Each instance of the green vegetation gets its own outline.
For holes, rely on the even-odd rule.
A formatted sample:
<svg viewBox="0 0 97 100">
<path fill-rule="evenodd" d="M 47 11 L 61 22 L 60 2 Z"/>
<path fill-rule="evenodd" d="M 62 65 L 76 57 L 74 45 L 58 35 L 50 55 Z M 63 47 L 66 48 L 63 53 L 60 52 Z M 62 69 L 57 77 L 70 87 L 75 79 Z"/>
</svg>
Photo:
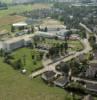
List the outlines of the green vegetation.
<svg viewBox="0 0 97 100">
<path fill-rule="evenodd" d="M 27 11 L 31 11 L 32 9 L 32 5 L 28 4 L 30 5 L 19 5 L 13 6 L 9 6 L 7 10 L 0 10 L 0 17 L 7 16 L 11 14 L 16 14 L 21 13 Z"/>
<path fill-rule="evenodd" d="M 7 16 L 13 14 L 19 14 L 24 12 L 28 12 L 36 9 L 47 8 L 51 7 L 50 6 L 49 4 L 35 4 L 31 5 L 33 4 L 29 4 L 27 5 L 18 5 L 12 6 L 8 6 L 8 9 L 6 10 L 0 10 L 0 17 Z"/>
<path fill-rule="evenodd" d="M 14 100 L 12 99 L 17 100 L 40 100 L 41 97 L 41 100 L 65 100 L 63 99 L 67 100 L 67 99 L 64 98 L 68 98 L 68 100 L 70 100 L 72 100 L 70 95 L 63 90 L 56 87 L 49 87 L 48 85 L 44 84 L 44 83 L 40 78 L 36 78 L 32 80 L 31 80 L 27 77 L 21 74 L 17 71 L 12 68 L 8 65 L 3 63 L 3 59 L 0 58 L 0 100 Z"/>
<path fill-rule="evenodd" d="M 26 48 L 22 48 L 18 50 L 16 50 L 16 51 L 12 53 L 12 55 L 15 59 L 12 61 L 18 61 L 16 60 L 21 59 L 23 64 L 24 68 L 28 70 L 27 71 L 31 72 L 40 68 L 43 68 L 40 56 L 40 52 L 37 51 L 37 50 Z M 24 57 L 25 55 L 25 59 Z M 24 62 L 24 60 L 25 60 L 25 61 Z"/>
<path fill-rule="evenodd" d="M 71 48 L 69 49 L 72 51 L 76 51 L 84 49 L 83 48 L 83 46 L 79 40 L 68 40 L 68 44 Z M 42 44 L 45 45 L 45 44 L 49 46 L 53 46 L 59 44 L 65 43 L 65 41 L 53 39 L 45 39 L 46 40 L 38 43 Z"/>
<path fill-rule="evenodd" d="M 12 3 L 12 0 L 0 0 L 0 2 L 2 2 L 8 4 Z"/>
</svg>

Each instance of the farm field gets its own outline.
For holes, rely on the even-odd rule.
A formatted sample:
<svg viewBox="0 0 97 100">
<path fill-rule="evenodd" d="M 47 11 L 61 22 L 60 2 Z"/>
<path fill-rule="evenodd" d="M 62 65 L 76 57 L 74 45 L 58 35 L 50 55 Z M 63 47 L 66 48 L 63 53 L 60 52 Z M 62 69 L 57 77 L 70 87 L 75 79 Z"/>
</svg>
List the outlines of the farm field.
<svg viewBox="0 0 97 100">
<path fill-rule="evenodd" d="M 26 17 L 15 15 L 13 16 L 8 16 L 0 18 L 0 29 L 1 31 L 5 29 L 9 31 L 11 30 L 11 24 L 21 21 L 23 21 L 27 18 Z"/>
<path fill-rule="evenodd" d="M 20 21 L 24 21 L 26 18 L 27 17 L 19 16 L 18 14 L 28 11 L 28 12 L 36 9 L 47 8 L 48 8 L 52 5 L 48 4 L 32 4 L 34 5 L 30 4 L 28 5 L 19 5 L 7 7 L 9 8 L 6 10 L 0 10 L 0 30 L 7 29 L 9 32 L 10 30 L 10 24 L 15 23 Z M 12 15 L 12 14 L 16 14 L 17 15 Z"/>
<path fill-rule="evenodd" d="M 46 84 L 39 78 L 32 79 L 32 80 L 30 79 L 24 75 L 23 75 L 19 72 L 15 70 L 11 67 L 8 65 L 3 63 L 3 59 L 1 57 L 0 60 L 0 100 L 40 100 L 41 97 L 41 100 L 65 100 L 63 99 L 68 100 L 72 100 L 71 96 L 66 92 L 62 89 L 55 87 L 51 87 Z"/>
<path fill-rule="evenodd" d="M 0 10 L 0 17 L 7 16 L 13 14 L 17 14 L 22 13 L 27 11 L 31 11 L 36 9 L 49 8 L 50 8 L 50 5 L 48 4 L 35 4 L 31 5 L 33 4 L 30 4 L 26 5 L 18 5 L 12 6 L 8 6 L 8 9 L 6 10 Z"/>
<path fill-rule="evenodd" d="M 13 2 L 11 1 L 13 0 L 0 0 L 1 1 L 8 4 Z"/>
<path fill-rule="evenodd" d="M 22 16 L 15 15 L 13 16 L 9 16 L 0 18 L 0 26 L 8 25 L 21 21 L 25 20 L 26 18 Z"/>
</svg>

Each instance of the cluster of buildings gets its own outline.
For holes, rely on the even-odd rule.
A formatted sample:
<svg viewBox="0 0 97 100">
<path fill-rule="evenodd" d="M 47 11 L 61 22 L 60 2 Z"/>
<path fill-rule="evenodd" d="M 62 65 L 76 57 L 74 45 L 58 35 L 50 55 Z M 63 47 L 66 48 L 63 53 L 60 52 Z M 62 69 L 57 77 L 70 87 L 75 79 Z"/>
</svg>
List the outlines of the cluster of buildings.
<svg viewBox="0 0 97 100">
<path fill-rule="evenodd" d="M 70 34 L 69 33 L 69 30 L 63 29 L 65 30 L 57 31 L 57 33 L 47 32 L 36 31 L 34 34 L 27 34 L 19 35 L 21 34 L 20 31 L 18 36 L 14 36 L 9 38 L 2 38 L 0 41 L 0 49 L 4 49 L 6 52 L 10 52 L 16 49 L 20 48 L 24 46 L 26 46 L 31 43 L 32 43 L 33 37 L 36 36 L 47 38 L 56 38 L 57 37 L 59 39 L 63 39 L 61 40 L 65 39 L 66 35 Z M 72 34 L 70 37 L 70 39 L 76 40 L 74 39 L 79 39 L 79 35 L 75 34 Z M 1 35 L 4 35 L 2 32 Z"/>
<path fill-rule="evenodd" d="M 69 81 L 68 77 L 67 77 L 64 75 L 59 75 L 57 74 L 53 71 L 47 71 L 43 73 L 41 77 L 42 77 L 43 80 L 47 83 L 51 83 L 59 87 L 64 88 L 65 84 L 66 86 Z"/>
</svg>

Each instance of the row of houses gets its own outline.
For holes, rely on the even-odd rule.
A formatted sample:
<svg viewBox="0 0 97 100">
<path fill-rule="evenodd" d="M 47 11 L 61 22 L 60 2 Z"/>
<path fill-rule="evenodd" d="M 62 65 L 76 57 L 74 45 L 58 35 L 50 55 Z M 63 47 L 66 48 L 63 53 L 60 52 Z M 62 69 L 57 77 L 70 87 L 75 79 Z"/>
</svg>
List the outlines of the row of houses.
<svg viewBox="0 0 97 100">
<path fill-rule="evenodd" d="M 43 73 L 41 77 L 44 81 L 48 83 L 52 83 L 57 86 L 63 88 L 64 88 L 65 84 L 66 86 L 69 81 L 69 78 L 65 75 L 59 75 L 57 74 L 53 71 L 47 71 Z"/>
</svg>

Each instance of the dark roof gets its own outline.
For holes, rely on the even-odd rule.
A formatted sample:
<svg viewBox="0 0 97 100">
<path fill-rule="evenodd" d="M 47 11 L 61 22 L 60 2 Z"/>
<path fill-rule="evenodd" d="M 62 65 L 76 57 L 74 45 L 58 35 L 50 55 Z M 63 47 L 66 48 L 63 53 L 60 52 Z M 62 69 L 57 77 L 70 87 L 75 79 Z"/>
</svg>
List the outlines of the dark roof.
<svg viewBox="0 0 97 100">
<path fill-rule="evenodd" d="M 90 95 L 86 95 L 88 96 L 85 96 L 83 100 L 94 100 L 92 96 Z"/>
<path fill-rule="evenodd" d="M 97 50 L 93 52 L 94 61 L 95 60 L 97 60 Z"/>
<path fill-rule="evenodd" d="M 53 79 L 56 74 L 55 72 L 51 71 L 47 71 L 43 73 L 42 76 L 43 79 L 48 81 Z"/>
<path fill-rule="evenodd" d="M 92 92 L 97 92 L 97 84 L 87 83 L 86 85 L 86 89 Z"/>
<path fill-rule="evenodd" d="M 92 62 L 86 72 L 86 75 L 85 76 L 89 78 L 95 78 L 95 77 L 97 73 L 97 64 L 93 63 Z"/>
<path fill-rule="evenodd" d="M 60 76 L 56 81 L 55 79 L 54 84 L 58 86 L 63 87 L 68 83 L 68 78 L 65 76 Z"/>
<path fill-rule="evenodd" d="M 80 55 L 76 58 L 80 61 L 83 61 L 85 59 L 85 55 L 83 54 Z"/>
</svg>

